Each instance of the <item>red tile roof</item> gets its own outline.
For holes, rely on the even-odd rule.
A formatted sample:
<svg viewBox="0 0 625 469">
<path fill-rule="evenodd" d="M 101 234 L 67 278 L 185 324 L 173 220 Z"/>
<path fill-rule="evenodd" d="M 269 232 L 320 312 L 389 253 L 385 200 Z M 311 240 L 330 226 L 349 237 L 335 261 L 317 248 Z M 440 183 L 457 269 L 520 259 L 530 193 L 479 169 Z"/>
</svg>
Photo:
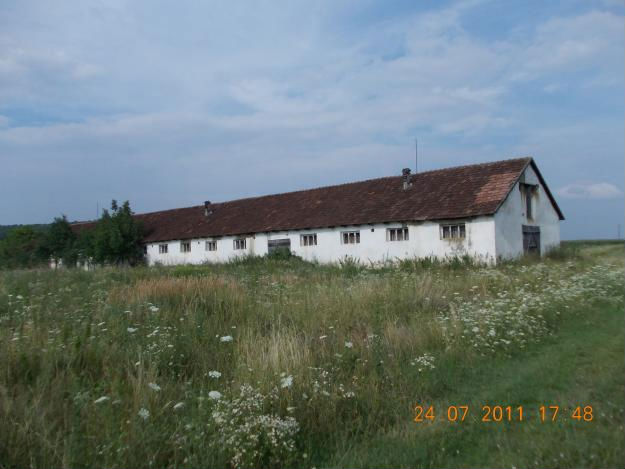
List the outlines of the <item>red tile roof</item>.
<svg viewBox="0 0 625 469">
<path fill-rule="evenodd" d="M 148 242 L 265 232 L 390 222 L 400 222 L 463 218 L 494 214 L 527 166 L 531 164 L 541 181 L 560 219 L 564 218 L 531 157 L 428 171 L 411 175 L 412 186 L 403 190 L 403 176 L 393 176 L 307 190 L 235 200 L 211 205 L 212 213 L 206 217 L 203 205 L 135 215 L 143 224 L 146 233 L 144 241 Z M 77 229 L 86 228 L 89 224 L 78 224 Z"/>
</svg>

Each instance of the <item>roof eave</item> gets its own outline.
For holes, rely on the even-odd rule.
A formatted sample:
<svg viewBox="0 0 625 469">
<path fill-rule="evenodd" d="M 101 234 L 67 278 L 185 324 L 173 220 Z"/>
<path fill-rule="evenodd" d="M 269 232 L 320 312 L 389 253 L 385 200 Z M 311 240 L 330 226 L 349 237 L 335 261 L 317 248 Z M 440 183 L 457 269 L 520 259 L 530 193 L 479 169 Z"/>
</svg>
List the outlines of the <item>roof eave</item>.
<svg viewBox="0 0 625 469">
<path fill-rule="evenodd" d="M 550 200 L 559 217 L 560 222 L 561 221 L 565 220 L 563 213 L 557 203 L 554 197 L 548 187 L 541 173 L 532 157 L 531 159 L 532 170 L 533 169 L 537 175 L 540 182 L 544 188 L 546 193 Z"/>
</svg>

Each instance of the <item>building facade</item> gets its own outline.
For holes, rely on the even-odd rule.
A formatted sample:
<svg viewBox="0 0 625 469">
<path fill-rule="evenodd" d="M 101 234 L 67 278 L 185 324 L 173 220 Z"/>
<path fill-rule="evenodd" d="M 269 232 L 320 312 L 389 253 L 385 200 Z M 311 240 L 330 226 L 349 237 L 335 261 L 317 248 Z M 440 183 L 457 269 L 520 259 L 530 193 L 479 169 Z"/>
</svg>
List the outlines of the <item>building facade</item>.
<svg viewBox="0 0 625 469">
<path fill-rule="evenodd" d="M 241 256 L 263 256 L 276 249 L 286 249 L 306 260 L 330 263 L 349 258 L 362 263 L 378 263 L 402 259 L 431 257 L 441 259 L 468 255 L 479 261 L 491 263 L 531 253 L 542 255 L 560 244 L 560 222 L 564 217 L 532 158 L 510 160 L 431 171 L 412 175 L 406 169 L 400 176 L 214 204 L 136 215 L 146 228 L 145 248 L 147 263 L 168 265 L 225 262 Z"/>
</svg>

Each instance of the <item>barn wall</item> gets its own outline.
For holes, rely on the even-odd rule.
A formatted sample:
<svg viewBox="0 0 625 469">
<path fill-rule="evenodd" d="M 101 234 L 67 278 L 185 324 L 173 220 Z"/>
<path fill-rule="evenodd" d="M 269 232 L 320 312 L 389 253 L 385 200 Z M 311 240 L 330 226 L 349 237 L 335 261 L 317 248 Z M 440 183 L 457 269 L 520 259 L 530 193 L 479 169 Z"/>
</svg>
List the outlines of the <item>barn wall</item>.
<svg viewBox="0 0 625 469">
<path fill-rule="evenodd" d="M 200 264 L 206 262 L 224 262 L 237 257 L 254 254 L 256 241 L 250 237 L 246 237 L 246 249 L 242 250 L 234 250 L 234 240 L 240 237 L 225 237 L 216 239 L 218 244 L 217 251 L 206 251 L 206 241 L 214 238 L 197 238 L 188 240 L 191 244 L 191 252 L 184 253 L 180 251 L 182 240 L 176 240 L 147 244 L 147 258 L 150 265 L 157 263 L 165 265 L 194 264 Z M 159 244 L 168 244 L 168 254 L 159 254 Z"/>
<path fill-rule="evenodd" d="M 191 239 L 191 253 L 180 253 L 180 241 L 168 241 L 168 254 L 159 254 L 159 243 L 148 244 L 147 249 L 148 262 L 152 265 L 158 262 L 165 265 L 182 264 L 197 264 L 205 262 L 225 262 L 237 256 L 248 255 L 265 255 L 268 251 L 268 241 L 278 239 L 291 239 L 291 252 L 307 260 L 315 260 L 322 263 L 337 262 L 347 256 L 366 263 L 372 262 L 377 263 L 398 258 L 431 257 L 445 258 L 467 254 L 487 263 L 496 258 L 495 243 L 495 225 L 492 217 L 482 217 L 470 220 L 461 220 L 466 225 L 466 238 L 462 240 L 441 240 L 439 222 L 427 222 L 408 224 L 409 234 L 409 241 L 387 241 L 387 228 L 398 228 L 403 225 L 397 223 L 328 228 L 282 232 L 263 233 L 247 236 L 247 246 L 245 250 L 234 250 L 233 243 L 234 237 L 223 237 L 217 239 L 218 246 L 217 251 L 205 251 L 205 239 Z M 360 244 L 342 244 L 342 231 L 360 231 Z M 300 234 L 312 234 L 317 233 L 317 246 L 300 246 Z"/>
<path fill-rule="evenodd" d="M 528 219 L 525 212 L 525 200 L 518 181 L 495 215 L 496 249 L 497 257 L 506 258 L 514 258 L 523 254 L 522 231 L 522 225 L 540 226 L 541 254 L 545 254 L 554 247 L 560 246 L 560 221 L 558 215 L 532 167 L 528 166 L 519 181 L 539 185 L 539 189 L 533 198 L 534 216 L 532 220 Z"/>
<path fill-rule="evenodd" d="M 468 255 L 482 262 L 491 262 L 495 260 L 495 242 L 494 221 L 492 217 L 480 217 L 468 220 L 425 222 L 417 226 L 417 257 L 435 257 L 439 258 Z M 465 222 L 466 230 L 466 238 L 462 240 L 446 240 L 440 238 L 440 225 L 451 223 L 460 223 Z"/>
</svg>

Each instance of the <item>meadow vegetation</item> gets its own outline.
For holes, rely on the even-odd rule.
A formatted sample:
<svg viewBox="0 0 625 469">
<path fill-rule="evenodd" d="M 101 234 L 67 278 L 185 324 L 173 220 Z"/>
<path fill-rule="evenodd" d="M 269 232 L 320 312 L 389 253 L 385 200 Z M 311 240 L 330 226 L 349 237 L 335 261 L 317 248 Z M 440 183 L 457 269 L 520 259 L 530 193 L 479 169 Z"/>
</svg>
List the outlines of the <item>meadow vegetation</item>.
<svg viewBox="0 0 625 469">
<path fill-rule="evenodd" d="M 444 263 L 417 260 L 376 268 L 347 263 L 341 266 L 319 266 L 296 259 L 249 258 L 224 265 L 80 270 L 11 270 L 0 274 L 0 467 L 413 467 L 460 466 L 594 467 L 623 466 L 624 370 L 624 253 L 623 244 L 568 245 L 544 259 L 526 259 L 490 267 L 463 261 Z M 576 405 L 594 405 L 594 421 L 581 422 L 566 418 L 542 424 L 534 414 L 522 422 L 481 423 L 481 405 L 496 403 L 538 409 L 539 405 L 558 404 L 569 410 Z M 470 405 L 471 413 L 465 422 L 450 423 L 444 419 L 415 424 L 413 408 L 417 402 L 445 410 L 448 405 Z"/>
</svg>

